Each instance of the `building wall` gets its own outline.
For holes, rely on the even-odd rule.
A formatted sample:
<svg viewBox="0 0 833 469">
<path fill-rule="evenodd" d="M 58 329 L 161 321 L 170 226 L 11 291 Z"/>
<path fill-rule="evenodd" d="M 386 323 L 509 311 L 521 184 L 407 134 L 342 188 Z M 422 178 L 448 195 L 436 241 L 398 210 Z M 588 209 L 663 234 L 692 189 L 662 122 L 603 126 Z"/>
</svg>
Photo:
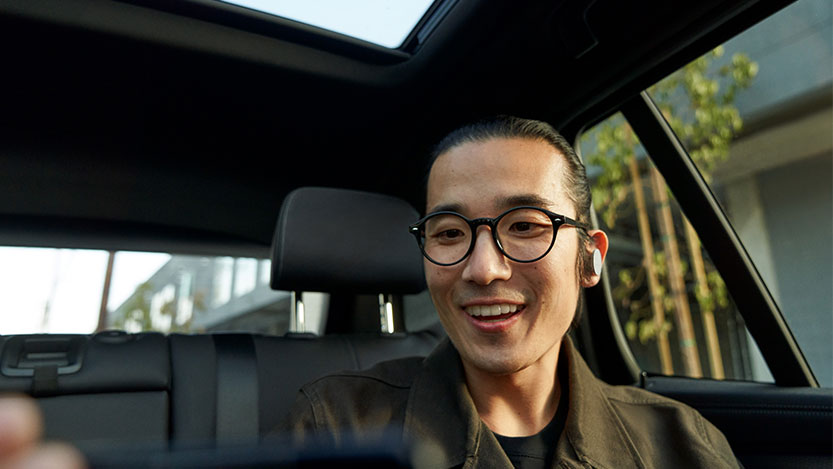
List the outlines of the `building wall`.
<svg viewBox="0 0 833 469">
<path fill-rule="evenodd" d="M 828 0 L 800 0 L 725 44 L 726 57 L 740 51 L 759 65 L 759 71 L 751 87 L 739 94 L 736 103 L 744 121 L 744 132 L 732 146 L 730 159 L 715 172 L 716 192 L 742 242 L 780 308 L 822 386 L 833 386 L 833 302 L 832 243 L 833 195 L 833 45 L 833 4 Z M 765 380 L 768 375 L 756 350 L 751 352 L 760 365 L 760 378 Z"/>
<path fill-rule="evenodd" d="M 766 210 L 766 223 L 772 245 L 771 251 L 779 292 L 779 304 L 790 327 L 821 384 L 833 387 L 833 346 L 830 341 L 833 334 L 833 255 L 830 242 L 833 231 L 833 184 L 830 179 L 833 172 L 833 155 L 827 153 L 786 166 L 763 171 L 758 177 L 762 203 Z"/>
</svg>

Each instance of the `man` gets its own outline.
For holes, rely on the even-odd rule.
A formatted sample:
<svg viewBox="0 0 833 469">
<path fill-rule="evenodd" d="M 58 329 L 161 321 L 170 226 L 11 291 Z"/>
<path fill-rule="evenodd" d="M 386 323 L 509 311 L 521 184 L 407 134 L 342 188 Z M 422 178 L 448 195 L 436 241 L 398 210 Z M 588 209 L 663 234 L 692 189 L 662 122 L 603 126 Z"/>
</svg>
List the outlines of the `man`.
<svg viewBox="0 0 833 469">
<path fill-rule="evenodd" d="M 603 231 L 589 229 L 590 191 L 583 166 L 567 142 L 546 123 L 509 117 L 500 117 L 463 127 L 446 137 L 437 147 L 428 179 L 425 217 L 410 227 L 423 251 L 427 284 L 439 317 L 450 338 L 425 359 L 412 358 L 383 363 L 367 371 L 343 373 L 323 378 L 302 388 L 286 428 L 300 438 L 311 435 L 325 436 L 337 442 L 394 426 L 408 441 L 430 445 L 437 452 L 434 467 L 737 467 L 737 462 L 723 435 L 694 410 L 676 402 L 635 388 L 608 386 L 594 377 L 565 335 L 575 319 L 581 288 L 597 285 L 609 242 Z"/>
</svg>

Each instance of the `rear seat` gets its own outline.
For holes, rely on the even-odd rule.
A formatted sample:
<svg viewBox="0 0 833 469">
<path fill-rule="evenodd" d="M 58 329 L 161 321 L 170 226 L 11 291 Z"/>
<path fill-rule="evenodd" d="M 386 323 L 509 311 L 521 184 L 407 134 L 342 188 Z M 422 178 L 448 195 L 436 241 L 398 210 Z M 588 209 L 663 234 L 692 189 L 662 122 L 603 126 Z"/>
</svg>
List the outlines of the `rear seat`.
<svg viewBox="0 0 833 469">
<path fill-rule="evenodd" d="M 91 336 L 79 335 L 33 335 L 0 337 L 0 391 L 33 394 L 45 414 L 45 433 L 47 438 L 57 438 L 77 442 L 92 442 L 105 439 L 128 440 L 163 444 L 169 436 L 169 399 L 171 375 L 169 351 L 166 336 L 156 333 L 128 334 L 116 332 L 107 332 Z"/>
<path fill-rule="evenodd" d="M 319 337 L 298 332 L 281 337 L 252 334 L 129 334 L 113 331 L 90 335 L 54 335 L 0 336 L 0 391 L 33 394 L 44 412 L 46 436 L 90 447 L 103 442 L 137 442 L 163 445 L 175 443 L 233 442 L 266 434 L 284 418 L 300 386 L 316 377 L 344 369 L 363 369 L 383 360 L 429 353 L 444 334 L 438 325 L 423 331 L 388 334 L 344 334 Z M 418 216 L 414 209 L 402 201 L 375 194 L 308 187 L 290 194 L 282 208 L 273 248 L 273 289 L 349 293 L 415 293 L 424 289 L 421 255 L 405 229 Z"/>
<path fill-rule="evenodd" d="M 301 385 L 316 378 L 339 370 L 367 368 L 381 361 L 413 355 L 426 355 L 442 339 L 442 333 L 435 328 L 413 333 L 389 335 L 372 334 L 334 335 L 319 337 L 300 335 L 280 337 L 245 334 L 170 335 L 173 377 L 172 388 L 171 435 L 174 440 L 186 443 L 206 441 L 233 442 L 269 433 L 287 413 Z M 224 392 L 222 386 L 223 379 L 232 388 Z"/>
</svg>

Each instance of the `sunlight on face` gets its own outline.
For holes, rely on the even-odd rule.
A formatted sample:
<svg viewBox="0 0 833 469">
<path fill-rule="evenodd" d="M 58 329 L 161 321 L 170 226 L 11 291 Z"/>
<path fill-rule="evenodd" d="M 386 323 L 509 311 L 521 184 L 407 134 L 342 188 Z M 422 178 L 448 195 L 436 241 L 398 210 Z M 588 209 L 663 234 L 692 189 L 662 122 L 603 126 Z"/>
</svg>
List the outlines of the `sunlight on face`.
<svg viewBox="0 0 833 469">
<path fill-rule="evenodd" d="M 579 283 L 576 266 L 578 239 L 572 228 L 561 227 L 551 252 L 539 261 L 527 264 L 514 262 L 504 257 L 495 245 L 488 228 L 481 226 L 475 236 L 477 241 L 473 252 L 461 263 L 443 268 L 425 260 L 426 279 L 441 321 L 466 364 L 491 373 L 511 373 L 525 368 L 549 355 L 557 354 L 558 347 L 572 320 L 578 299 Z M 562 184 L 565 165 L 563 158 L 550 144 L 536 140 L 512 138 L 465 143 L 452 148 L 437 159 L 429 176 L 427 206 L 429 213 L 437 207 L 455 207 L 468 218 L 497 216 L 520 200 L 537 200 L 543 208 L 574 218 L 575 209 L 567 197 Z"/>
</svg>

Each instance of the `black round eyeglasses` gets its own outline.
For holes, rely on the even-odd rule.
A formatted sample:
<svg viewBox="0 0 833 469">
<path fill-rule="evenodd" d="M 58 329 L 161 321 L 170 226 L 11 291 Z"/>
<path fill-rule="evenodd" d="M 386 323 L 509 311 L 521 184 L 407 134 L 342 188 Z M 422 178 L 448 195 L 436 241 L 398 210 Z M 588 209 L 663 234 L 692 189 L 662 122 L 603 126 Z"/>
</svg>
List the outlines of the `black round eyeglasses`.
<svg viewBox="0 0 833 469">
<path fill-rule="evenodd" d="M 539 260 L 548 254 L 554 244 L 559 228 L 564 225 L 587 230 L 585 225 L 565 216 L 534 206 L 519 206 L 508 210 L 494 218 L 484 218 L 470 219 L 456 212 L 442 211 L 431 213 L 409 226 L 409 232 L 414 235 L 423 254 L 430 262 L 443 266 L 452 266 L 462 261 L 473 251 L 476 241 L 476 228 L 481 225 L 489 225 L 494 240 L 500 251 L 508 258 L 516 262 L 529 263 Z"/>
</svg>

